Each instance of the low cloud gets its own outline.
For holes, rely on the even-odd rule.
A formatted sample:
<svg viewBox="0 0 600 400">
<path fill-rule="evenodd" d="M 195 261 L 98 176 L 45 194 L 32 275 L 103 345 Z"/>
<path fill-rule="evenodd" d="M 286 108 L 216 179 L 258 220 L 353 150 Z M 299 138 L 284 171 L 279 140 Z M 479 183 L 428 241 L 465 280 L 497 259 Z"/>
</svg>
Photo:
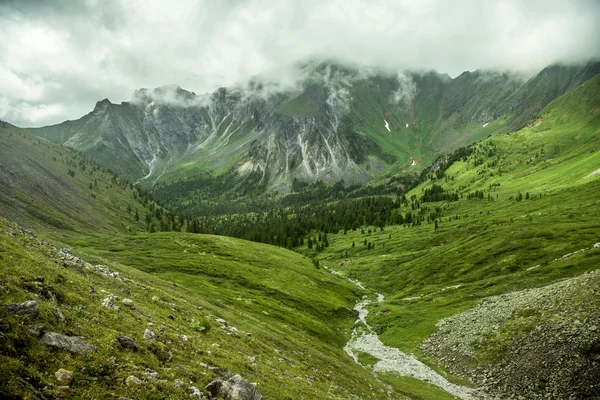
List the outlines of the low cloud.
<svg viewBox="0 0 600 400">
<path fill-rule="evenodd" d="M 465 70 L 486 69 L 509 69 L 533 73 L 554 62 L 573 62 L 600 57 L 600 2 L 592 0 L 509 0 L 500 2 L 456 0 L 451 2 L 440 0 L 354 0 L 306 1 L 230 0 L 216 1 L 181 0 L 176 7 L 167 2 L 156 0 L 60 0 L 49 2 L 36 0 L 2 0 L 0 4 L 0 118 L 23 126 L 48 124 L 79 117 L 92 109 L 96 101 L 108 97 L 112 102 L 128 101 L 135 89 L 176 84 L 195 93 L 211 92 L 219 87 L 242 86 L 253 76 L 262 76 L 265 83 L 257 93 L 268 95 L 278 90 L 293 90 L 303 71 L 297 66 L 310 60 L 334 60 L 367 70 L 377 69 L 395 73 L 406 70 L 432 69 L 455 76 Z M 335 98 L 345 98 L 342 84 L 335 93 Z M 404 101 L 402 90 L 397 101 Z"/>
<path fill-rule="evenodd" d="M 390 99 L 393 104 L 397 104 L 402 108 L 407 108 L 411 103 L 417 92 L 416 84 L 412 78 L 408 75 L 403 72 L 399 72 L 396 76 L 396 79 L 398 83 L 398 87 L 393 93 Z"/>
</svg>

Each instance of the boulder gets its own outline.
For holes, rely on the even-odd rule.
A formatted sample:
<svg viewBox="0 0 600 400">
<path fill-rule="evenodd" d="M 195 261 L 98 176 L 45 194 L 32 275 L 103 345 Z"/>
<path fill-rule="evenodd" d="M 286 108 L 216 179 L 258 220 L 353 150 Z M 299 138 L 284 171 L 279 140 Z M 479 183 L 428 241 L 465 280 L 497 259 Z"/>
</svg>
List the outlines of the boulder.
<svg viewBox="0 0 600 400">
<path fill-rule="evenodd" d="M 206 390 L 214 397 L 220 396 L 225 400 L 264 400 L 263 396 L 259 393 L 253 385 L 248 382 L 238 374 L 237 374 L 225 380 L 216 379 L 206 386 Z"/>
<path fill-rule="evenodd" d="M 118 336 L 117 339 L 122 348 L 127 349 L 134 351 L 138 351 L 138 347 L 134 340 L 131 338 L 127 336 Z"/>
<path fill-rule="evenodd" d="M 4 306 L 4 310 L 9 313 L 14 315 L 21 316 L 27 316 L 33 318 L 37 317 L 39 313 L 39 307 L 36 301 L 30 300 L 32 301 L 26 301 L 22 303 L 14 303 L 8 304 Z"/>
<path fill-rule="evenodd" d="M 97 351 L 97 348 L 79 337 L 71 336 L 67 336 L 53 332 L 45 332 L 40 339 L 40 342 L 49 346 L 63 349 L 67 350 L 72 353 L 76 353 L 83 354 L 88 353 L 93 351 Z"/>
</svg>

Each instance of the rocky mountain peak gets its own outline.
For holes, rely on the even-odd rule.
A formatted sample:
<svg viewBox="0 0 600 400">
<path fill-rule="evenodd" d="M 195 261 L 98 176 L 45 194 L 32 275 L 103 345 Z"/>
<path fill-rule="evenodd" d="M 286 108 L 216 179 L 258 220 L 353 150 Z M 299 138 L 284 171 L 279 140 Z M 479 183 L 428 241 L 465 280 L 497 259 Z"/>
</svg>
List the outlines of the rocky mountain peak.
<svg viewBox="0 0 600 400">
<path fill-rule="evenodd" d="M 100 112 L 106 110 L 109 106 L 113 104 L 106 98 L 102 100 L 97 102 L 94 108 L 94 112 Z"/>
</svg>

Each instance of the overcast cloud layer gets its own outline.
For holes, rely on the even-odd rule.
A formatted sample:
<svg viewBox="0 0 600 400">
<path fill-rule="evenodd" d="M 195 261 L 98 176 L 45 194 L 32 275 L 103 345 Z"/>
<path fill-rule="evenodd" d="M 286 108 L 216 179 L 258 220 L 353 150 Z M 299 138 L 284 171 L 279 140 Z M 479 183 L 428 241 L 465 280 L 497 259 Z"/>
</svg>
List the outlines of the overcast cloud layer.
<svg viewBox="0 0 600 400">
<path fill-rule="evenodd" d="M 187 0 L 172 2 L 161 0 L 0 0 L 0 118 L 20 126 L 40 126 L 80 117 L 92 109 L 96 101 L 107 98 L 114 102 L 128 101 L 134 89 L 174 84 L 197 93 L 209 92 L 220 86 L 229 86 L 259 74 L 277 76 L 291 65 L 312 58 L 323 58 L 397 71 L 409 68 L 435 69 L 455 76 L 465 70 L 488 68 L 535 72 L 554 62 L 573 62 L 600 57 L 600 0 L 489 0 L 345 0 L 335 1 L 313 0 Z"/>
</svg>

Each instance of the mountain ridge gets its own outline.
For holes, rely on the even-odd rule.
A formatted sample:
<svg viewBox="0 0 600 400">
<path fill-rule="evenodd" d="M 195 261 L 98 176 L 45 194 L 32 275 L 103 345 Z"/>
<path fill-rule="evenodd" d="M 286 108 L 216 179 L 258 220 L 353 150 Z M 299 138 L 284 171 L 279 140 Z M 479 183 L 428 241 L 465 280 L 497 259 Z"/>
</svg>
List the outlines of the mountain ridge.
<svg viewBox="0 0 600 400">
<path fill-rule="evenodd" d="M 218 89 L 211 94 L 198 95 L 174 85 L 134 91 L 131 101 L 115 104 L 106 99 L 97 103 L 92 112 L 77 120 L 46 127 L 29 129 L 32 133 L 83 151 L 103 165 L 110 166 L 127 178 L 148 185 L 206 172 L 216 175 L 231 172 L 242 180 L 251 175 L 260 175 L 259 182 L 280 192 L 288 192 L 294 178 L 309 182 L 322 181 L 332 183 L 342 180 L 350 184 L 365 184 L 389 169 L 409 170 L 413 159 L 429 164 L 438 155 L 495 133 L 519 129 L 547 103 L 600 71 L 600 63 L 589 63 L 578 66 L 551 65 L 527 81 L 512 73 L 487 71 L 465 72 L 453 79 L 433 71 L 400 73 L 395 76 L 378 72 L 369 72 L 327 64 L 305 66 L 304 79 L 291 87 L 275 89 L 260 81 L 252 81 L 244 86 Z"/>
</svg>

